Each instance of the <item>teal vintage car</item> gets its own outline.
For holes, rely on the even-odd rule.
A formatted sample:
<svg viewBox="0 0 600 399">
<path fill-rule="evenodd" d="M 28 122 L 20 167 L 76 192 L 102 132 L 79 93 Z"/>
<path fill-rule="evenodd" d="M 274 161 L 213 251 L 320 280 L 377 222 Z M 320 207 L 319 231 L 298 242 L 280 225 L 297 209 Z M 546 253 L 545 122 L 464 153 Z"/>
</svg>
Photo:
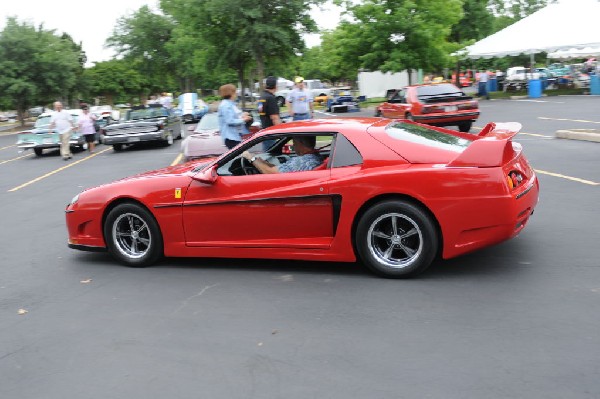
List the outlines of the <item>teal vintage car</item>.
<svg viewBox="0 0 600 399">
<path fill-rule="evenodd" d="M 52 130 L 49 128 L 52 112 L 47 112 L 38 116 L 32 129 L 24 131 L 18 133 L 17 138 L 17 147 L 23 150 L 33 150 L 37 156 L 42 156 L 44 149 L 60 148 L 60 140 L 59 133 L 54 129 Z M 82 150 L 87 147 L 84 135 L 80 131 L 77 127 L 72 133 L 70 141 L 70 147 Z M 72 115 L 74 124 L 78 126 L 78 119 L 81 114 L 81 109 L 72 109 L 68 110 Z"/>
</svg>

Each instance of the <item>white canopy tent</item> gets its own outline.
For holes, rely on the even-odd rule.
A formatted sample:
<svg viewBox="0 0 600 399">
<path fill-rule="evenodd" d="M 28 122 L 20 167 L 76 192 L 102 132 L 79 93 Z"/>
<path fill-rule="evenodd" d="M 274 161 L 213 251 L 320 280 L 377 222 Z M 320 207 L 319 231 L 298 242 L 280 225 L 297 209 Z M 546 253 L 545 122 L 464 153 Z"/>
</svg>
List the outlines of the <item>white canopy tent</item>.
<svg viewBox="0 0 600 399">
<path fill-rule="evenodd" d="M 598 28 L 600 13 L 600 0 L 561 0 L 557 3 L 551 4 L 506 28 L 467 47 L 462 52 L 467 57 L 472 59 L 501 57 L 510 55 L 533 54 L 544 52 L 550 53 L 562 50 L 582 49 L 587 47 L 594 48 L 600 48 L 600 32 Z"/>
<path fill-rule="evenodd" d="M 575 58 L 596 57 L 600 56 L 600 47 L 587 47 L 582 49 L 573 48 L 568 50 L 562 50 L 548 54 L 548 59 L 564 59 Z"/>
</svg>

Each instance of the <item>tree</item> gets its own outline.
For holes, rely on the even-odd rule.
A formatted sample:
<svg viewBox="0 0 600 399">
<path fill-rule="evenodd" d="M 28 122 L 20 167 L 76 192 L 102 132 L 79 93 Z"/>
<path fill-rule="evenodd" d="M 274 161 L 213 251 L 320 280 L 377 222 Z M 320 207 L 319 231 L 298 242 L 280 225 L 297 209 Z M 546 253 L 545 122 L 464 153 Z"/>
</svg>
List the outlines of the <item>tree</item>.
<svg viewBox="0 0 600 399">
<path fill-rule="evenodd" d="M 90 91 L 96 96 L 103 96 L 107 104 L 114 105 L 115 99 L 126 99 L 126 102 L 135 103 L 134 98 L 139 98 L 143 91 L 148 85 L 143 76 L 137 71 L 141 68 L 124 60 L 113 60 L 97 63 L 93 67 L 86 70 L 84 75 L 86 80 L 91 83 Z"/>
<path fill-rule="evenodd" d="M 213 48 L 213 66 L 237 71 L 239 81 L 243 84 L 246 71 L 254 68 L 258 79 L 261 83 L 267 70 L 272 74 L 271 64 L 293 59 L 296 53 L 304 51 L 304 45 L 301 34 L 314 31 L 316 27 L 309 14 L 310 4 L 320 4 L 324 0 L 290 0 L 283 2 L 276 0 L 263 0 L 258 2 L 253 0 L 161 0 L 161 8 L 189 31 L 199 36 L 199 46 L 207 45 Z"/>
<path fill-rule="evenodd" d="M 7 23 L 4 29 L 0 34 L 0 82 L 0 95 L 2 102 L 17 110 L 21 123 L 24 124 L 24 115 L 29 108 L 40 103 L 47 104 L 56 99 L 61 99 L 68 102 L 69 95 L 76 86 L 78 75 L 81 71 L 81 48 L 73 43 L 70 37 L 60 37 L 54 34 L 54 30 L 44 30 L 42 25 L 37 29 L 27 23 L 19 23 L 16 18 L 7 18 Z"/>
<path fill-rule="evenodd" d="M 173 61 L 167 49 L 167 44 L 171 39 L 173 30 L 176 24 L 169 16 L 161 15 L 152 12 L 148 6 L 143 6 L 131 15 L 119 18 L 111 36 L 107 40 L 107 46 L 113 48 L 117 54 L 137 68 L 139 73 L 145 77 L 144 83 L 146 92 L 158 92 L 167 90 L 172 91 L 176 78 L 173 72 L 175 70 Z"/>
<path fill-rule="evenodd" d="M 435 70 L 447 64 L 448 60 L 448 44 L 447 39 L 453 26 L 462 18 L 462 0 L 367 0 L 358 4 L 351 1 L 344 2 L 350 15 L 356 20 L 356 24 L 360 24 L 360 29 L 355 30 L 364 53 L 359 58 L 361 62 L 361 67 L 366 69 L 396 72 L 421 68 Z"/>
</svg>

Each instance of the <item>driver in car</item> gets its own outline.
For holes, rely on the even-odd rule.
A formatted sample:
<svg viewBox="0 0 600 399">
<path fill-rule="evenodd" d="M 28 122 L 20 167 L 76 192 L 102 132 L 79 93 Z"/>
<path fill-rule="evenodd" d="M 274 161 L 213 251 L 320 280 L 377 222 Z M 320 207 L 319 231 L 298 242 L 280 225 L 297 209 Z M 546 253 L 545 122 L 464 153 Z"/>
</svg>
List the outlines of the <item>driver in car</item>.
<svg viewBox="0 0 600 399">
<path fill-rule="evenodd" d="M 316 144 L 316 136 L 299 136 L 293 138 L 293 147 L 297 156 L 282 165 L 276 166 L 266 161 L 259 157 L 253 156 L 249 151 L 243 151 L 242 156 L 249 162 L 261 173 L 265 174 L 282 173 L 305 171 L 312 170 L 321 164 L 324 161 L 315 148 Z"/>
</svg>

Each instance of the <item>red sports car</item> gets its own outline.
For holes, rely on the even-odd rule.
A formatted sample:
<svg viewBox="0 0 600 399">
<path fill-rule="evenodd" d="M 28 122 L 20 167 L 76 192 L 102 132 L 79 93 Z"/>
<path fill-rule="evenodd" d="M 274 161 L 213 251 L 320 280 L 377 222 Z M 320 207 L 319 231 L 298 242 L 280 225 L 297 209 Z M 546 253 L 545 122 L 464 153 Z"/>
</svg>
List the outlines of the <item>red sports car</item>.
<svg viewBox="0 0 600 399">
<path fill-rule="evenodd" d="M 147 266 L 161 257 L 211 257 L 287 259 L 354 262 L 358 259 L 376 273 L 388 277 L 406 277 L 424 271 L 436 257 L 450 258 L 509 239 L 522 231 L 538 202 L 539 184 L 518 143 L 511 141 L 521 127 L 518 123 L 488 124 L 478 136 L 407 121 L 376 118 L 348 118 L 294 122 L 268 128 L 217 158 L 207 161 L 196 161 L 138 175 L 86 190 L 74 197 L 65 209 L 70 248 L 85 250 L 108 250 L 116 259 L 129 266 Z M 277 166 L 291 161 L 298 155 L 290 145 L 292 137 L 309 136 L 316 138 L 314 153 L 321 157 L 322 163 L 313 169 L 299 172 L 260 174 L 242 154 L 245 150 Z"/>
<path fill-rule="evenodd" d="M 453 84 L 447 83 L 439 83 L 408 86 L 399 90 L 388 90 L 386 97 L 387 101 L 379 105 L 376 109 L 375 117 L 382 116 L 388 118 L 403 118 L 422 123 L 438 126 L 457 126 L 461 132 L 469 132 L 473 122 L 478 119 L 480 113 L 477 100 L 467 95 Z"/>
</svg>

